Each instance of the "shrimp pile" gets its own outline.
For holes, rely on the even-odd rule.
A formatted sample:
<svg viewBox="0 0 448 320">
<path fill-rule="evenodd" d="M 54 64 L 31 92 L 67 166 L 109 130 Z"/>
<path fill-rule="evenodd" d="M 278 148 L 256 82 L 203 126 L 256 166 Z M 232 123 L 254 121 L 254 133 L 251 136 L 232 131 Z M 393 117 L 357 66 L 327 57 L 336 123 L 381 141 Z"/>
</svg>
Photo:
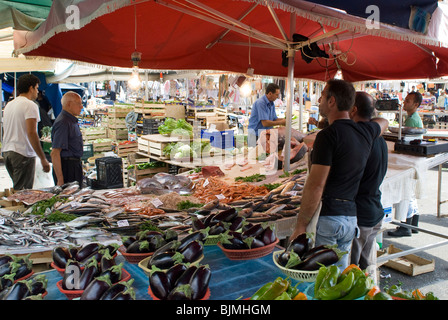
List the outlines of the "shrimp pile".
<svg viewBox="0 0 448 320">
<path fill-rule="evenodd" d="M 256 186 L 251 184 L 245 183 L 238 183 L 230 185 L 223 181 L 217 178 L 213 177 L 207 177 L 208 184 L 205 183 L 205 179 L 199 181 L 195 184 L 193 196 L 203 201 L 208 202 L 213 200 L 219 197 L 221 203 L 227 203 L 249 197 L 253 197 L 266 195 L 270 191 L 264 186 Z M 222 196 L 226 198 L 222 199 Z"/>
</svg>

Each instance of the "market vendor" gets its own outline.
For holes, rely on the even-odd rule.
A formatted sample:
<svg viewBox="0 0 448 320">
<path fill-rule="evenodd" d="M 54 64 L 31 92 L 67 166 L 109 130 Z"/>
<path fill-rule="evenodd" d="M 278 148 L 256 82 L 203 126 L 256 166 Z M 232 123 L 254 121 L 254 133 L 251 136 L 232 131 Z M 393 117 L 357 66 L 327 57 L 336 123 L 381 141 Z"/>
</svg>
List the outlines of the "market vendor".
<svg viewBox="0 0 448 320">
<path fill-rule="evenodd" d="M 355 198 L 374 139 L 381 135 L 387 127 L 389 122 L 385 119 L 377 118 L 367 122 L 355 122 L 349 118 L 349 113 L 354 104 L 355 98 L 355 89 L 351 83 L 341 80 L 330 80 L 325 87 L 319 100 L 319 110 L 322 116 L 326 117 L 330 125 L 317 134 L 313 147 L 312 164 L 304 187 L 300 210 L 294 230 L 290 238 L 294 240 L 297 236 L 305 232 L 315 232 L 315 246 L 337 244 L 339 250 L 350 252 L 352 241 L 357 232 L 357 223 Z M 349 263 L 348 255 L 344 255 L 339 262 L 341 269 L 345 269 Z"/>
<path fill-rule="evenodd" d="M 422 129 L 423 125 L 422 121 L 417 111 L 418 107 L 421 105 L 423 98 L 420 92 L 416 91 L 411 91 L 406 97 L 403 103 L 403 109 L 408 114 L 404 124 L 405 127 L 419 128 Z M 418 227 L 419 215 L 419 211 L 417 201 L 414 193 L 409 200 L 404 200 L 394 206 L 396 210 L 396 216 L 400 221 L 402 217 L 401 212 L 406 212 L 406 221 L 402 221 L 402 223 Z M 399 226 L 393 231 L 389 231 L 387 235 L 394 237 L 399 237 L 410 236 L 414 233 L 419 232 L 403 226 Z"/>
<path fill-rule="evenodd" d="M 279 119 L 276 114 L 275 109 L 274 101 L 279 97 L 280 91 L 280 87 L 273 83 L 271 83 L 266 87 L 265 94 L 254 103 L 252 107 L 251 114 L 249 119 L 248 132 L 248 145 L 252 147 L 255 146 L 261 131 L 272 128 L 278 125 L 286 125 L 286 119 Z"/>
<path fill-rule="evenodd" d="M 83 154 L 83 143 L 82 134 L 79 127 L 77 117 L 83 108 L 81 96 L 73 91 L 69 91 L 62 97 L 61 101 L 63 109 L 55 121 L 52 130 L 52 148 L 51 157 L 53 165 L 53 177 L 56 185 L 62 185 L 69 182 L 77 181 L 82 188 L 83 172 L 81 158 Z"/>
</svg>

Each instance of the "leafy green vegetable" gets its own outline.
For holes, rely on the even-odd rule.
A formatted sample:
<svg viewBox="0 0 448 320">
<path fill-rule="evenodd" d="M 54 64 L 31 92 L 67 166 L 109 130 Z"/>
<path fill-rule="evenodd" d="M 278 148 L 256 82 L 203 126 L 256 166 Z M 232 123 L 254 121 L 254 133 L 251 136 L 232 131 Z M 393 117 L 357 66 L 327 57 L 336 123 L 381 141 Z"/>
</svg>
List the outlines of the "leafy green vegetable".
<svg viewBox="0 0 448 320">
<path fill-rule="evenodd" d="M 265 177 L 267 176 L 259 174 L 255 174 L 250 176 L 244 177 L 237 177 L 236 176 L 235 181 L 250 182 L 258 182 L 263 180 L 267 178 Z"/>
<path fill-rule="evenodd" d="M 280 183 L 275 183 L 271 184 L 263 184 L 263 186 L 265 186 L 269 191 L 273 190 L 277 188 L 281 185 L 283 184 Z"/>
<path fill-rule="evenodd" d="M 188 200 L 184 200 L 186 201 L 180 201 L 177 205 L 177 209 L 180 210 L 185 210 L 191 208 L 198 208 L 204 206 L 204 204 L 200 203 L 194 203 Z"/>
<path fill-rule="evenodd" d="M 46 219 L 50 222 L 68 222 L 73 220 L 78 217 L 77 216 L 73 214 L 63 213 L 57 210 L 46 216 Z"/>
</svg>

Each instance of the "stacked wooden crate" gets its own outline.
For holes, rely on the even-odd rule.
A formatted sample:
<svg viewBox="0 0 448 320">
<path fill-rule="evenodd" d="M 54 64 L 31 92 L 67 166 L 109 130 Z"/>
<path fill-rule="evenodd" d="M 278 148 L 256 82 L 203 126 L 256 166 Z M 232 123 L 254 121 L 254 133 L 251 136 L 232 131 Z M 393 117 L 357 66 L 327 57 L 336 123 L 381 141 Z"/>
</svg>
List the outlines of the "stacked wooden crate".
<svg viewBox="0 0 448 320">
<path fill-rule="evenodd" d="M 166 136 L 159 134 L 152 134 L 148 135 L 143 135 L 138 138 L 138 152 L 162 159 L 167 158 L 164 156 L 163 149 L 169 144 L 175 142 L 181 142 L 190 141 L 190 138 L 188 138 L 177 136 Z"/>
<path fill-rule="evenodd" d="M 134 110 L 134 105 L 130 104 L 116 104 L 109 108 L 108 115 L 108 136 L 115 141 L 120 142 L 118 141 L 128 140 L 128 130 L 126 126 L 126 117 L 128 113 Z"/>
<path fill-rule="evenodd" d="M 125 141 L 127 142 L 122 142 L 120 143 L 116 142 L 114 143 L 115 147 L 115 151 L 118 156 L 121 157 L 126 157 L 131 153 L 136 153 L 138 150 L 138 145 L 137 141 Z"/>
</svg>

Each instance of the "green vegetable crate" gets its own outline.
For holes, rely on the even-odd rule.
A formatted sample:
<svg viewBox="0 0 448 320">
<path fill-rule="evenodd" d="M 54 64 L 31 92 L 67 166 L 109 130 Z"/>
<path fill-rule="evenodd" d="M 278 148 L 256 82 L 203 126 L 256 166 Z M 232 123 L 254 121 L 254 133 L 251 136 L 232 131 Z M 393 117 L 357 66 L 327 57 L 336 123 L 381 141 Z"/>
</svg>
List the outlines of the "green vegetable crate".
<svg viewBox="0 0 448 320">
<path fill-rule="evenodd" d="M 178 136 L 166 136 L 159 134 L 152 134 L 150 135 L 143 135 L 138 138 L 138 150 L 144 153 L 162 158 L 166 158 L 165 157 L 163 150 L 167 145 L 173 142 L 183 142 L 192 140 L 189 138 Z"/>
</svg>

